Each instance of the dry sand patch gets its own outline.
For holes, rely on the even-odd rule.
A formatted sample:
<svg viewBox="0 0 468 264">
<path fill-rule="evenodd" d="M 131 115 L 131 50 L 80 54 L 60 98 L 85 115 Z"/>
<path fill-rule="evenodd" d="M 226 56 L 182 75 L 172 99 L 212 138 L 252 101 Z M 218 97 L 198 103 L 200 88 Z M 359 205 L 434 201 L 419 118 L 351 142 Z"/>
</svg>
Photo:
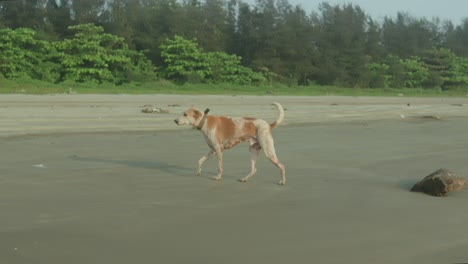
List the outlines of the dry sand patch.
<svg viewBox="0 0 468 264">
<path fill-rule="evenodd" d="M 252 116 L 274 120 L 277 112 L 269 105 L 272 101 L 278 101 L 287 109 L 285 124 L 296 124 L 330 122 L 363 122 L 373 120 L 404 120 L 426 116 L 437 116 L 441 118 L 468 117 L 468 99 L 462 98 L 432 98 L 344 97 L 332 96 L 310 97 L 284 96 L 191 96 L 169 95 L 75 95 L 0 95 L 0 136 L 32 134 L 121 131 L 149 131 L 175 129 L 172 120 L 181 112 L 192 105 L 202 109 L 209 107 L 212 115 L 245 116 Z M 171 111 L 167 114 L 145 114 L 140 111 L 146 105 Z"/>
</svg>

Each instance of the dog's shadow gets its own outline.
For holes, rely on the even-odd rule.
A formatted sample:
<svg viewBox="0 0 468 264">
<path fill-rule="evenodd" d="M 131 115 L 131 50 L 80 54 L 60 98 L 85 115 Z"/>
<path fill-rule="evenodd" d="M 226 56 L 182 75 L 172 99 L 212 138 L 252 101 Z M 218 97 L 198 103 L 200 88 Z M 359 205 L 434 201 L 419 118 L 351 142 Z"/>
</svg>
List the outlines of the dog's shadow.
<svg viewBox="0 0 468 264">
<path fill-rule="evenodd" d="M 189 168 L 176 165 L 170 164 L 164 161 L 152 160 L 127 160 L 107 159 L 92 157 L 85 157 L 74 155 L 68 157 L 72 160 L 82 162 L 87 162 L 102 163 L 115 164 L 130 167 L 147 169 L 156 171 L 158 170 L 163 172 L 185 177 L 194 176 L 195 172 L 194 168 Z"/>
</svg>

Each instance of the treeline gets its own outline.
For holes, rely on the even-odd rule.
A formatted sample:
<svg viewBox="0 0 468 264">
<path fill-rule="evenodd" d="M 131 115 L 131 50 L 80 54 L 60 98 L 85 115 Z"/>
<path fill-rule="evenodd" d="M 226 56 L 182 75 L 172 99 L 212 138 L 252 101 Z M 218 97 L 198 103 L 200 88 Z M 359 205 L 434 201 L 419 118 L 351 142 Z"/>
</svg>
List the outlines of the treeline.
<svg viewBox="0 0 468 264">
<path fill-rule="evenodd" d="M 400 13 L 377 22 L 356 4 L 332 5 L 323 2 L 316 11 L 307 12 L 299 6 L 293 6 L 286 0 L 257 0 L 254 6 L 238 0 L 19 0 L 15 1 L 0 1 L 0 71 L 4 77 L 15 78 L 21 75 L 54 82 L 94 80 L 117 83 L 163 78 L 180 82 L 217 82 L 246 83 L 279 82 L 294 85 L 320 84 L 353 87 L 415 87 L 453 89 L 468 86 L 468 18 L 455 25 L 450 21 L 430 20 Z"/>
</svg>

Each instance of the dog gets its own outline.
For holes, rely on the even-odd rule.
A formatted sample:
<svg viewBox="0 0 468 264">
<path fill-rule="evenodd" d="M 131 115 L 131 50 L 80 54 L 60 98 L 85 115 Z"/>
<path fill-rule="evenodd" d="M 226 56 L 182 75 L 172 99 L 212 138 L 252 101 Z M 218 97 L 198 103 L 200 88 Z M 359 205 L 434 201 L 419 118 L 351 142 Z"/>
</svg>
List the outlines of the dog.
<svg viewBox="0 0 468 264">
<path fill-rule="evenodd" d="M 257 173 L 256 162 L 261 148 L 270 161 L 279 168 L 281 177 L 279 184 L 286 185 L 286 173 L 284 164 L 279 161 L 276 154 L 272 133 L 272 129 L 281 124 L 284 119 L 284 110 L 281 104 L 274 102 L 273 105 L 277 107 L 278 113 L 277 120 L 270 124 L 262 119 L 248 117 L 234 118 L 223 116 L 208 115 L 209 109 L 207 109 L 203 112 L 193 107 L 185 111 L 181 116 L 173 121 L 178 125 L 189 125 L 201 131 L 210 149 L 209 153 L 199 159 L 198 164 L 197 176 L 201 175 L 203 165 L 207 160 L 216 155 L 218 160 L 218 175 L 212 178 L 215 180 L 221 180 L 223 173 L 223 151 L 231 148 L 242 142 L 249 142 L 249 150 L 251 154 L 251 172 L 239 181 L 246 182 Z"/>
</svg>

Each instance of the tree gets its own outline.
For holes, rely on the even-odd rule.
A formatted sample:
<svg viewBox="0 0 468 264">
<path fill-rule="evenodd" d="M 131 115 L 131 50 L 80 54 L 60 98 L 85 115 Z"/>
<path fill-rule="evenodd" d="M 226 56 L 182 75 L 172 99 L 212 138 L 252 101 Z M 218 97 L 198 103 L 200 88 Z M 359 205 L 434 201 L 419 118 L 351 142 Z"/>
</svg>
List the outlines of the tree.
<svg viewBox="0 0 468 264">
<path fill-rule="evenodd" d="M 397 13 L 396 21 L 390 18 L 386 17 L 382 26 L 383 38 L 383 43 L 387 53 L 396 55 L 402 58 L 408 58 L 412 56 L 417 56 L 426 51 L 437 47 L 441 45 L 441 36 L 439 30 L 441 21 L 435 20 L 431 22 L 425 19 L 417 19 L 405 13 Z"/>
<path fill-rule="evenodd" d="M 318 56 L 315 44 L 316 42 L 316 35 L 315 28 L 313 27 L 309 18 L 303 9 L 298 6 L 289 8 L 284 6 L 280 6 L 281 14 L 281 19 L 277 26 L 276 33 L 273 40 L 275 52 L 277 55 L 277 62 L 271 62 L 272 71 L 280 75 L 289 82 L 295 84 L 307 85 L 312 81 L 313 75 L 317 72 L 317 68 L 314 62 Z"/>
<path fill-rule="evenodd" d="M 366 14 L 358 7 L 350 4 L 341 6 L 332 6 L 325 3 L 320 5 L 321 15 L 317 15 L 314 19 L 319 29 L 319 36 L 317 39 L 317 47 L 320 57 L 317 62 L 318 72 L 316 76 L 317 81 L 322 84 L 333 84 L 343 86 L 356 86 L 360 85 L 360 81 L 368 78 L 367 73 L 367 63 L 369 63 L 369 58 L 366 54 L 367 40 L 366 33 L 368 18 Z"/>
<path fill-rule="evenodd" d="M 199 30 L 199 34 L 195 37 L 200 40 L 200 44 L 205 50 L 212 51 L 225 51 L 228 43 L 226 41 L 226 35 L 228 28 L 227 20 L 228 16 L 225 7 L 225 0 L 205 0 L 205 2 L 202 6 L 203 21 L 200 29 Z"/>
<path fill-rule="evenodd" d="M 137 25 L 136 20 L 141 17 L 144 10 L 139 1 L 131 0 L 114 0 L 109 3 L 109 7 L 105 13 L 105 21 L 103 25 L 107 32 L 124 38 L 127 44 L 134 48 L 134 41 L 137 29 Z"/>
<path fill-rule="evenodd" d="M 58 57 L 53 44 L 48 55 L 42 54 L 30 65 L 38 65 L 46 61 L 51 63 L 48 67 L 65 62 L 60 71 L 60 81 L 69 78 L 83 81 L 89 78 L 99 81 L 123 82 L 129 78 L 143 79 L 154 75 L 154 67 L 148 64 L 147 58 L 158 67 L 168 67 L 168 58 L 162 55 L 162 44 L 167 45 L 166 40 L 178 35 L 186 40 L 197 39 L 197 47 L 201 56 L 184 62 L 177 67 L 187 67 L 191 70 L 170 72 L 170 66 L 166 77 L 184 81 L 223 82 L 231 78 L 236 71 L 243 78 L 256 72 L 241 67 L 248 67 L 264 73 L 272 80 L 292 85 L 313 83 L 351 87 L 398 87 L 413 86 L 420 81 L 408 83 L 408 78 L 416 78 L 413 72 L 422 73 L 422 68 L 417 68 L 422 61 L 431 74 L 422 86 L 448 88 L 463 85 L 463 58 L 468 58 L 468 18 L 458 25 L 434 19 L 417 18 L 405 13 L 399 13 L 394 17 L 387 17 L 379 24 L 357 5 L 347 4 L 335 5 L 324 3 L 318 9 L 308 14 L 301 6 L 292 6 L 289 0 L 78 0 L 17 0 L 12 1 L 0 1 L 0 28 L 18 29 L 24 27 L 34 30 L 34 41 L 56 41 L 63 57 Z M 74 30 L 69 30 L 70 26 L 86 23 L 103 26 L 104 32 L 87 32 L 96 38 L 78 36 Z M 52 70 L 49 77 L 43 77 L 39 69 L 30 69 L 24 75 L 33 78 L 55 78 Z M 6 49 L 2 68 L 6 69 L 6 59 L 10 51 Z M 453 52 L 449 57 L 443 48 Z M 417 64 L 413 61 L 416 57 L 421 58 Z M 435 70 L 440 66 L 447 70 Z M 456 82 L 455 71 L 460 78 Z M 144 70 L 144 65 L 148 66 L 149 71 Z M 74 54 L 83 57 L 75 59 Z M 25 54 L 13 47 L 14 51 Z"/>
<path fill-rule="evenodd" d="M 452 67 L 453 75 L 451 80 L 451 87 L 445 86 L 445 89 L 458 88 L 466 88 L 468 85 L 468 58 L 464 57 L 455 57 L 452 63 Z"/>
<path fill-rule="evenodd" d="M 367 24 L 366 39 L 366 53 L 370 58 L 373 61 L 377 61 L 381 59 L 385 56 L 385 49 L 383 45 L 382 44 L 382 30 L 379 24 L 372 19 L 373 18 L 368 18 Z"/>
<path fill-rule="evenodd" d="M 24 0 L 20 1 L 0 1 L 0 17 L 6 27 L 13 28 L 30 28 L 37 29 L 43 27 L 43 23 L 42 19 L 44 15 L 44 9 L 43 7 L 47 0 Z"/>
<path fill-rule="evenodd" d="M 80 24 L 92 23 L 93 24 L 101 24 L 101 17 L 104 13 L 106 9 L 106 0 L 71 0 L 72 6 L 72 11 L 71 15 L 75 23 Z"/>
<path fill-rule="evenodd" d="M 260 39 L 259 34 L 258 36 L 259 29 L 256 24 L 257 19 L 256 14 L 252 11 L 250 6 L 245 3 L 240 3 L 239 8 L 238 20 L 237 25 L 237 29 L 233 38 L 234 39 L 232 48 L 231 49 L 233 52 L 241 57 L 243 65 L 247 66 L 251 66 L 256 56 L 257 51 L 261 48 L 259 43 Z"/>
<path fill-rule="evenodd" d="M 433 82 L 435 77 L 436 84 L 428 82 L 428 86 L 440 87 L 445 90 L 468 86 L 468 58 L 458 56 L 452 51 L 448 49 L 435 49 L 425 53 L 422 59 L 425 64 L 430 71 L 432 79 L 429 80 Z"/>
<path fill-rule="evenodd" d="M 447 48 L 451 49 L 457 56 L 468 57 L 468 17 L 462 21 L 462 23 L 456 27 L 451 24 L 447 25 Z"/>
<path fill-rule="evenodd" d="M 447 81 L 450 80 L 453 73 L 451 69 L 451 65 L 453 60 L 454 55 L 450 50 L 446 49 L 432 49 L 425 52 L 421 55 L 421 58 L 430 72 L 429 78 L 426 82 L 425 86 L 433 88 L 439 88 L 447 86 Z"/>
<path fill-rule="evenodd" d="M 71 1 L 62 0 L 58 0 L 54 1 L 53 0 L 49 0 L 45 6 L 45 10 L 46 10 L 44 19 L 45 26 L 44 30 L 46 34 L 46 39 L 53 40 L 60 40 L 66 37 L 72 36 L 68 28 L 70 26 L 74 23 L 71 17 L 72 11 Z"/>
<path fill-rule="evenodd" d="M 125 39 L 130 46 L 136 50 L 143 51 L 154 64 L 162 66 L 164 62 L 161 55 L 160 45 L 168 38 L 178 34 L 179 25 L 184 26 L 184 17 L 191 14 L 184 14 L 181 5 L 178 0 L 149 0 L 145 1 L 135 0 L 121 0 L 128 4 L 122 9 L 123 15 L 127 17 L 129 24 L 128 28 L 132 30 L 130 39 Z M 118 33 L 119 36 L 126 37 L 129 33 L 125 35 Z"/>
</svg>

